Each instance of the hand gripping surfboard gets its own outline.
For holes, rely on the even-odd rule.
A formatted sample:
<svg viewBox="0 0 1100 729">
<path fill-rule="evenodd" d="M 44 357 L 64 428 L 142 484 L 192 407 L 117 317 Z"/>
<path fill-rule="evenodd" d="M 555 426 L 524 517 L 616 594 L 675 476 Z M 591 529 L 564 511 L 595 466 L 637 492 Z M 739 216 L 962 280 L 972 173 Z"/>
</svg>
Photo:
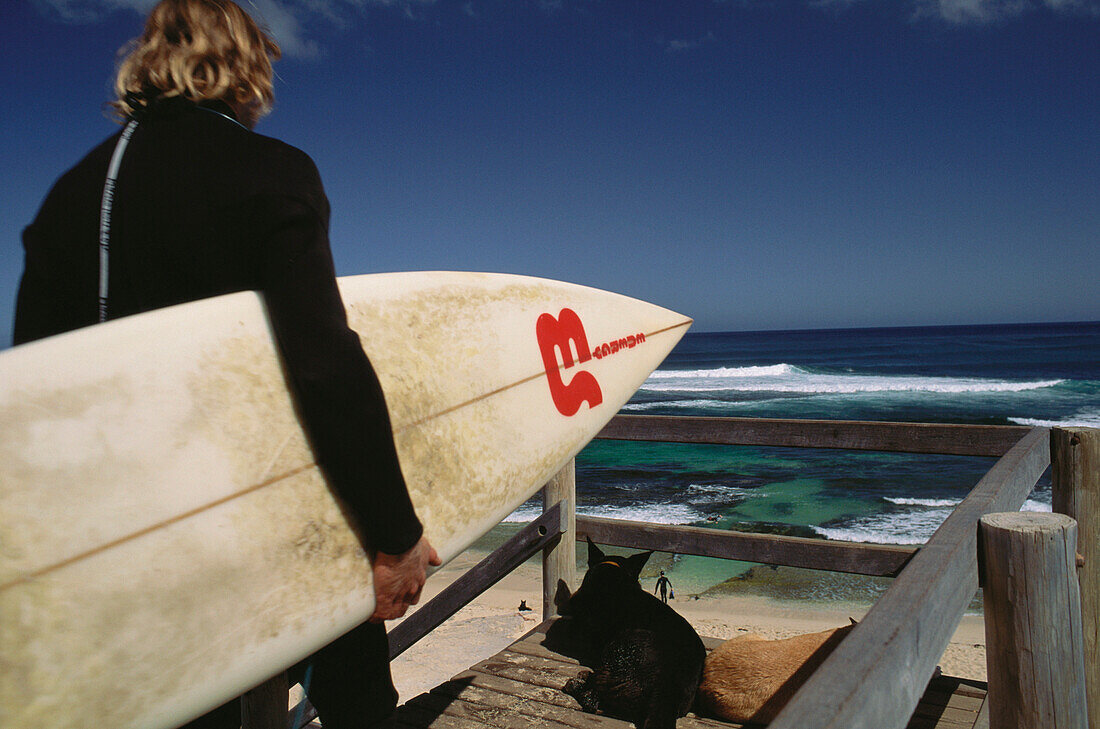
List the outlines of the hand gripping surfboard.
<svg viewBox="0 0 1100 729">
<path fill-rule="evenodd" d="M 23 345 L 0 354 L 0 725 L 8 729 L 175 726 L 250 688 L 370 617 L 374 603 L 369 563 L 323 479 L 296 418 L 260 296 L 248 292 L 167 308 Z M 349 318 L 378 374 L 391 412 L 395 441 L 412 499 L 429 538 L 444 561 L 450 560 L 533 494 L 594 436 L 670 351 L 692 322 L 683 316 L 643 302 L 585 287 L 512 275 L 434 272 L 369 275 L 339 279 Z"/>
</svg>

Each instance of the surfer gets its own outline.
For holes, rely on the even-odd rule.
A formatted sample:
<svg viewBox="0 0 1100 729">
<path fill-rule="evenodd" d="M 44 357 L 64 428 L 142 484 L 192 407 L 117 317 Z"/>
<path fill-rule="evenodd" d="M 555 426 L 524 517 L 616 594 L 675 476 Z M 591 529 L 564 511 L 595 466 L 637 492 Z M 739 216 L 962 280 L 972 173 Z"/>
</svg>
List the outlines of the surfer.
<svg viewBox="0 0 1100 729">
<path fill-rule="evenodd" d="M 382 390 L 354 332 L 349 329 L 336 282 L 328 238 L 329 207 L 315 163 L 300 150 L 250 131 L 273 103 L 271 62 L 280 56 L 276 42 L 230 0 L 163 0 L 152 9 L 143 32 L 119 67 L 112 106 L 126 128 L 100 144 L 57 181 L 23 236 L 26 258 L 16 306 L 14 341 L 18 344 L 102 321 L 244 289 L 262 292 L 303 424 L 319 462 L 358 528 L 372 561 L 377 606 L 372 618 L 291 671 L 292 684 L 311 664 L 310 698 L 327 729 L 367 726 L 390 716 L 398 699 L 390 676 L 384 620 L 400 617 L 419 599 L 428 565 L 439 564 L 411 504 L 396 454 Z M 237 727 L 241 718 L 235 701 L 188 725 L 195 727 Z"/>
<path fill-rule="evenodd" d="M 662 602 L 667 603 L 671 586 L 671 582 L 665 575 L 664 571 L 660 571 L 660 574 L 655 586 L 654 591 L 655 595 L 659 589 Z"/>
</svg>

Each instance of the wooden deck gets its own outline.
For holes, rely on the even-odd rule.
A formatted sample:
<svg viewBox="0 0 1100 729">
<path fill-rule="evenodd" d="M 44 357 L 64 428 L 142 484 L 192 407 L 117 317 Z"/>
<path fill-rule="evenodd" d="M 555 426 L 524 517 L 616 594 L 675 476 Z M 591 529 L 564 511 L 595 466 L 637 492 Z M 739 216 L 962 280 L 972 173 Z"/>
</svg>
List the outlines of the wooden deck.
<svg viewBox="0 0 1100 729">
<path fill-rule="evenodd" d="M 585 669 L 574 659 L 552 651 L 543 645 L 549 622 L 539 626 L 501 652 L 475 665 L 429 692 L 411 699 L 398 709 L 393 729 L 633 729 L 633 724 L 613 718 L 584 713 L 575 700 L 561 691 L 567 681 Z M 985 709 L 985 683 L 941 676 L 929 683 L 906 729 L 967 729 L 988 727 Z M 714 729 L 743 726 L 688 715 L 677 722 L 678 729 Z M 704 638 L 708 651 L 722 643 L 720 639 Z"/>
</svg>

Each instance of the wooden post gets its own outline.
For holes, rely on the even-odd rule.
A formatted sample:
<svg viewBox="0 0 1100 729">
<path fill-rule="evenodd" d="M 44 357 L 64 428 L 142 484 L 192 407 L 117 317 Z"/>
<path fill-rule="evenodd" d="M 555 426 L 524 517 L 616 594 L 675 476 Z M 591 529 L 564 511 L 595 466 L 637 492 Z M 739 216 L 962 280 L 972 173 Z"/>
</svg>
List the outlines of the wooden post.
<svg viewBox="0 0 1100 729">
<path fill-rule="evenodd" d="M 1090 729 L 1100 729 L 1100 429 L 1082 428 L 1072 430 L 1057 428 L 1051 432 L 1053 511 L 1073 517 L 1078 523 L 1078 552 L 1083 558 L 1083 565 L 1078 568 L 1084 638 L 1089 722 Z"/>
<path fill-rule="evenodd" d="M 560 541 L 543 550 L 543 601 L 542 612 L 543 620 L 547 620 L 558 615 L 555 599 L 559 583 L 563 581 L 567 589 L 571 591 L 576 588 L 576 535 L 575 512 L 575 461 L 571 459 L 543 488 L 543 511 L 564 500 L 566 507 L 562 516 L 564 529 Z"/>
<path fill-rule="evenodd" d="M 1066 515 L 1029 512 L 1009 512 L 984 515 L 979 522 L 979 552 L 982 562 L 987 653 L 988 695 L 991 729 L 1015 729 L 1019 727 L 1057 727 L 1061 729 L 1087 729 L 1085 674 L 1079 593 L 1076 574 L 1077 523 Z"/>
<path fill-rule="evenodd" d="M 286 729 L 288 722 L 288 706 L 289 686 L 286 672 L 282 672 L 245 693 L 241 697 L 241 717 L 242 729 Z"/>
</svg>

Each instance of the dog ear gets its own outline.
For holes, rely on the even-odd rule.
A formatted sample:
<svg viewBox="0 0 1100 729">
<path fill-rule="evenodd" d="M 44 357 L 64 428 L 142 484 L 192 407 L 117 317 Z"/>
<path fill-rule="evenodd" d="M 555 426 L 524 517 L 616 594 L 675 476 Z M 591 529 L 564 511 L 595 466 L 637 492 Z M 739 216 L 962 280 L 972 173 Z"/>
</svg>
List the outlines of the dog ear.
<svg viewBox="0 0 1100 729">
<path fill-rule="evenodd" d="M 588 566 L 590 569 L 594 566 L 606 560 L 605 554 L 600 550 L 598 546 L 593 543 L 589 537 L 586 537 L 588 545 Z"/>
<path fill-rule="evenodd" d="M 636 579 L 638 579 L 643 568 L 654 551 L 649 551 L 643 553 L 637 554 L 630 557 L 625 560 L 624 568 Z"/>
</svg>

